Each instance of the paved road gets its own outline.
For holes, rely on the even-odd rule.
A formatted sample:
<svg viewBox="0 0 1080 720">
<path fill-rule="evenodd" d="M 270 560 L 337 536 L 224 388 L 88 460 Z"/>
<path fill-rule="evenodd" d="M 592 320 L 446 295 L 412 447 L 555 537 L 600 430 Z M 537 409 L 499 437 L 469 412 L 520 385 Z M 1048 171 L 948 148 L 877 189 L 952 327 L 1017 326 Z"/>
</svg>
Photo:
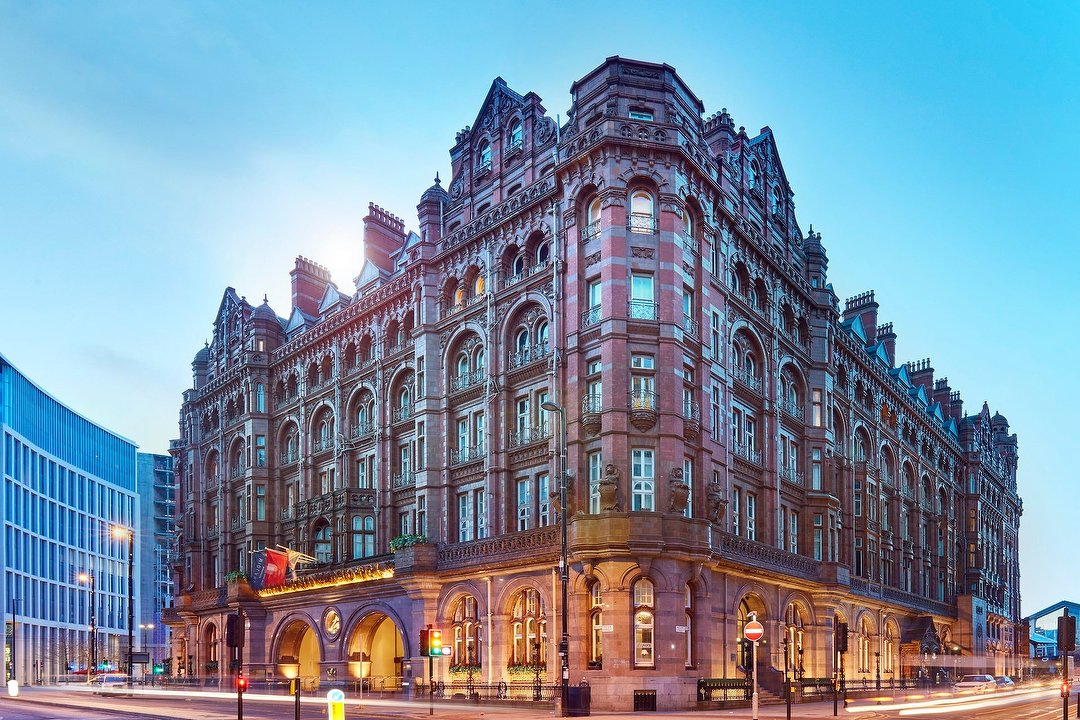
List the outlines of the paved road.
<svg viewBox="0 0 1080 720">
<path fill-rule="evenodd" d="M 137 689 L 132 696 L 97 696 L 82 688 L 26 688 L 18 698 L 0 697 L 0 720 L 115 720 L 118 716 L 135 720 L 237 720 L 237 709 L 234 693 L 186 692 Z M 942 717 L 953 720 L 1062 720 L 1062 703 L 1053 688 L 1032 692 L 1018 691 L 999 695 L 923 698 L 852 702 L 848 709 L 839 708 L 839 717 L 848 720 L 881 720 L 887 718 L 923 718 Z M 554 717 L 549 705 L 531 709 L 446 704 L 434 706 L 434 720 L 501 720 L 546 719 Z M 429 717 L 426 703 L 366 700 L 362 703 L 347 701 L 346 720 L 422 720 Z M 593 713 L 605 720 L 701 720 L 714 718 L 749 720 L 753 717 L 748 707 L 699 712 L 617 713 Z M 294 720 L 292 697 L 262 695 L 252 692 L 244 697 L 244 720 Z M 795 705 L 790 716 L 794 720 L 813 720 L 832 717 L 832 702 Z M 305 697 L 301 707 L 301 720 L 326 720 L 326 697 Z M 770 705 L 760 708 L 759 720 L 781 720 L 786 717 L 785 706 Z M 1077 695 L 1070 700 L 1069 719 L 1075 717 Z"/>
</svg>

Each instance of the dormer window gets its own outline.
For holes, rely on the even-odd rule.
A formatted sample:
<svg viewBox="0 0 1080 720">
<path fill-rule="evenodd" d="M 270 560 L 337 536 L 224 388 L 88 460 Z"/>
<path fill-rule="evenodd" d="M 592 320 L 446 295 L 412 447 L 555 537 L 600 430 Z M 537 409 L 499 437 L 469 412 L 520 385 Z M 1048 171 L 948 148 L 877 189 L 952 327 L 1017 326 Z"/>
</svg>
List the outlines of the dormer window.
<svg viewBox="0 0 1080 720">
<path fill-rule="evenodd" d="M 757 188 L 759 180 L 759 168 L 756 160 L 750 160 L 747 176 L 747 184 L 749 189 L 753 190 Z"/>
<path fill-rule="evenodd" d="M 483 141 L 478 148 L 477 155 L 477 170 L 481 172 L 490 170 L 491 166 L 491 146 L 487 141 Z"/>
<path fill-rule="evenodd" d="M 782 211 L 783 205 L 782 191 L 779 186 L 774 186 L 772 190 L 771 205 L 771 213 L 778 214 Z"/>
</svg>

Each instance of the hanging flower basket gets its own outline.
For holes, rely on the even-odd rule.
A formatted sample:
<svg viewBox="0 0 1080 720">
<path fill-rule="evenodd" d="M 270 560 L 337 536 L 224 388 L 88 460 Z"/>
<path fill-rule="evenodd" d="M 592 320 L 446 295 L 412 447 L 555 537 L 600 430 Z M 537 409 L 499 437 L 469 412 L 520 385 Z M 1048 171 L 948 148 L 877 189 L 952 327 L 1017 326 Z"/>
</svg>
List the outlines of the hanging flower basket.
<svg viewBox="0 0 1080 720">
<path fill-rule="evenodd" d="M 540 664 L 528 664 L 508 665 L 507 672 L 511 679 L 521 680 L 534 677 L 538 673 L 543 676 L 546 672 L 546 664 L 542 663 Z"/>
</svg>

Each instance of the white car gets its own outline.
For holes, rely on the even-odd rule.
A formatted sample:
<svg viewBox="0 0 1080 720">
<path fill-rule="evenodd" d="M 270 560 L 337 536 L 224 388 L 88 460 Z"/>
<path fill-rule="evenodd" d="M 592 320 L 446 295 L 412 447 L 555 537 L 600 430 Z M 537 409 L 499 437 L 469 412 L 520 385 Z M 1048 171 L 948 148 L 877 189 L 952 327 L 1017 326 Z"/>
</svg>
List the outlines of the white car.
<svg viewBox="0 0 1080 720">
<path fill-rule="evenodd" d="M 963 675 L 958 682 L 954 684 L 954 690 L 962 692 L 965 691 L 972 691 L 978 693 L 996 690 L 997 686 L 996 680 L 992 675 L 984 674 Z"/>
</svg>

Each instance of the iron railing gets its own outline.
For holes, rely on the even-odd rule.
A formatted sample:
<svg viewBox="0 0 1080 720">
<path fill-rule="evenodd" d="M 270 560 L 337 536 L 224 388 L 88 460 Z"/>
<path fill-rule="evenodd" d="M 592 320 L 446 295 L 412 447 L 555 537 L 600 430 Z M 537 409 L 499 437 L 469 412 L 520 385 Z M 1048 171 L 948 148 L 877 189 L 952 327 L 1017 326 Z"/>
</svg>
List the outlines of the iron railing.
<svg viewBox="0 0 1080 720">
<path fill-rule="evenodd" d="M 581 327 L 586 328 L 599 324 L 601 319 L 601 305 L 596 305 L 582 312 L 581 317 Z"/>
<path fill-rule="evenodd" d="M 629 213 L 627 227 L 631 232 L 636 233 L 648 234 L 655 233 L 656 229 L 656 218 L 650 213 Z"/>
<path fill-rule="evenodd" d="M 630 300 L 628 303 L 628 316 L 630 319 L 643 320 L 656 320 L 658 316 L 657 309 L 658 307 L 656 302 L 644 300 Z"/>
</svg>

